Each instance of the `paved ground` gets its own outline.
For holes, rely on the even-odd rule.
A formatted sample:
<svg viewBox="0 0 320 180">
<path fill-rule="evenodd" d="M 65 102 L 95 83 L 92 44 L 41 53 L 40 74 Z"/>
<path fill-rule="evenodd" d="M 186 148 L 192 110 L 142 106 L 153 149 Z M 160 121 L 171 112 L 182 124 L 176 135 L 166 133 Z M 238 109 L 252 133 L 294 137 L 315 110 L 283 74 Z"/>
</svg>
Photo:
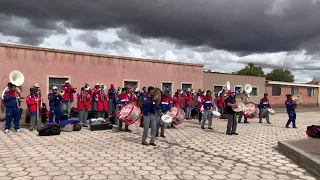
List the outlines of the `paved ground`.
<svg viewBox="0 0 320 180">
<path fill-rule="evenodd" d="M 285 129 L 284 125 L 287 118 L 286 114 L 279 114 L 272 116 L 272 125 L 260 124 L 255 120 L 251 120 L 250 124 L 238 124 L 238 130 L 239 136 L 225 136 L 226 120 L 214 120 L 214 130 L 201 130 L 197 120 L 187 121 L 176 129 L 170 129 L 166 130 L 167 139 L 157 138 L 158 147 L 148 147 L 140 145 L 142 129 L 133 124 L 132 133 L 105 131 L 90 132 L 86 129 L 78 132 L 63 133 L 59 136 L 49 137 L 39 137 L 33 132 L 23 129 L 21 133 L 10 133 L 6 135 L 0 132 L 0 180 L 20 180 L 31 180 L 97 179 L 195 179 L 226 179 L 230 180 L 241 179 L 278 179 L 317 179 L 275 150 L 278 140 L 296 139 L 305 137 L 305 126 L 316 123 L 320 123 L 318 112 L 298 113 L 298 129 Z"/>
</svg>

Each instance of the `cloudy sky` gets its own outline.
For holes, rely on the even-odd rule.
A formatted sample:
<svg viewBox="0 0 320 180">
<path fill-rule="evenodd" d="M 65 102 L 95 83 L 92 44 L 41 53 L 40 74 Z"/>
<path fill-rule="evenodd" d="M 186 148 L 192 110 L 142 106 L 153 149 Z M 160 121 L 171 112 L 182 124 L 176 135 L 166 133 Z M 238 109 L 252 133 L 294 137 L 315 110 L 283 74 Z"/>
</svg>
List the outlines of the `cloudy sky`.
<svg viewBox="0 0 320 180">
<path fill-rule="evenodd" d="M 167 0 L 32 0 L 0 0 L 0 42 L 11 43 L 97 53 L 184 62 L 205 64 L 205 69 L 222 72 L 232 72 L 240 69 L 250 62 L 263 66 L 265 72 L 270 72 L 272 68 L 284 68 L 293 70 L 297 82 L 304 82 L 320 76 L 320 0 Z"/>
</svg>

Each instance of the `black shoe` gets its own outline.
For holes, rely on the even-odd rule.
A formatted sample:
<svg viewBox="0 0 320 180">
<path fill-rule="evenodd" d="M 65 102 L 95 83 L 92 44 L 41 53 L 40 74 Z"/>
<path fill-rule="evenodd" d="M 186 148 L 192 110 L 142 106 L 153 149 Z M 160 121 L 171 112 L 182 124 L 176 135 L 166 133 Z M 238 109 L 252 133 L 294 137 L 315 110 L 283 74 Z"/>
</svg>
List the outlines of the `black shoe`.
<svg viewBox="0 0 320 180">
<path fill-rule="evenodd" d="M 166 138 L 166 136 L 164 135 L 160 135 L 161 137 Z"/>
<path fill-rule="evenodd" d="M 238 121 L 238 123 L 241 123 L 241 121 Z"/>
<path fill-rule="evenodd" d="M 83 127 L 88 127 L 88 125 L 83 125 Z"/>
<path fill-rule="evenodd" d="M 177 128 L 175 126 L 171 126 L 171 128 Z"/>
<path fill-rule="evenodd" d="M 258 122 L 261 123 L 263 122 Z"/>
<path fill-rule="evenodd" d="M 208 129 L 214 129 L 212 127 L 208 127 Z"/>
<path fill-rule="evenodd" d="M 156 134 L 156 137 L 160 136 L 158 135 L 160 134 Z"/>
<path fill-rule="evenodd" d="M 226 132 L 226 135 L 232 135 L 232 133 L 230 132 Z"/>
<path fill-rule="evenodd" d="M 148 146 L 148 143 L 144 142 L 142 142 L 142 145 L 144 145 Z"/>
<path fill-rule="evenodd" d="M 238 133 L 234 132 L 230 134 L 234 135 L 238 135 Z"/>
<path fill-rule="evenodd" d="M 154 143 L 150 143 L 149 145 L 154 146 L 158 146 Z"/>
<path fill-rule="evenodd" d="M 295 125 L 293 128 L 297 128 Z"/>
<path fill-rule="evenodd" d="M 268 122 L 266 123 L 270 124 L 272 123 Z"/>
<path fill-rule="evenodd" d="M 289 126 L 285 126 L 287 128 L 291 128 Z"/>
<path fill-rule="evenodd" d="M 246 121 L 246 122 L 243 123 L 250 123 Z"/>
<path fill-rule="evenodd" d="M 123 131 L 127 132 L 131 132 L 131 130 L 130 129 L 126 129 Z"/>
<path fill-rule="evenodd" d="M 205 129 L 202 125 L 201 129 Z"/>
</svg>

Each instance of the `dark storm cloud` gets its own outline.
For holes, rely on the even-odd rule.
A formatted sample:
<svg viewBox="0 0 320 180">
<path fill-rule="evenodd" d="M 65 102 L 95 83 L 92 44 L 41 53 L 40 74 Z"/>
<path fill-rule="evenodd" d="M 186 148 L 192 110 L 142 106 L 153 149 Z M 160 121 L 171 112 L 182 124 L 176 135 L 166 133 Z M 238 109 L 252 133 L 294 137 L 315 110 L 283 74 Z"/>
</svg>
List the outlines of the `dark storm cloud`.
<svg viewBox="0 0 320 180">
<path fill-rule="evenodd" d="M 97 36 L 97 33 L 95 32 L 88 31 L 84 33 L 79 35 L 77 38 L 79 40 L 87 44 L 88 46 L 96 48 L 101 47 L 102 43 Z"/>
<path fill-rule="evenodd" d="M 64 45 L 71 47 L 72 45 L 71 38 L 70 37 L 65 41 Z"/>
<path fill-rule="evenodd" d="M 93 30 L 104 29 L 110 27 L 118 28 L 123 27 L 127 28 L 129 32 L 145 38 L 158 38 L 174 40 L 172 43 L 192 46 L 208 46 L 214 48 L 245 54 L 256 52 L 269 52 L 290 51 L 300 49 L 305 49 L 313 52 L 319 50 L 319 45 L 313 40 L 319 38 L 320 30 L 320 3 L 315 3 L 310 0 L 216 0 L 106 0 L 54 0 L 0 0 L 0 12 L 8 16 L 24 17 L 30 20 L 31 24 L 42 29 L 56 29 L 55 23 L 64 22 L 65 27 L 70 27 L 87 30 Z M 37 33 L 37 36 L 34 35 L 26 39 L 26 42 L 33 44 L 39 43 L 42 38 L 49 35 L 46 33 Z M 33 38 L 36 42 L 30 42 Z M 15 34 L 19 37 L 24 35 Z M 2 26 L 0 32 L 4 31 Z M 9 26 L 6 30 L 10 31 Z M 136 38 L 134 41 L 139 42 Z"/>
</svg>

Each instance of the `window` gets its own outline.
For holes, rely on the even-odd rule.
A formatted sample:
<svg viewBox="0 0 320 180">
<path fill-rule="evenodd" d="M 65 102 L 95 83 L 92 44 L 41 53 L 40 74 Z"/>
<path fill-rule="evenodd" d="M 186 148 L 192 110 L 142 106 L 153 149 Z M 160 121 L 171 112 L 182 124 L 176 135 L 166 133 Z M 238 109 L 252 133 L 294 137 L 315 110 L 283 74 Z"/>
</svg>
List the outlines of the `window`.
<svg viewBox="0 0 320 180">
<path fill-rule="evenodd" d="M 235 92 L 242 91 L 242 86 L 234 86 L 234 90 Z"/>
<path fill-rule="evenodd" d="M 299 92 L 299 88 L 295 87 L 292 87 L 291 90 L 291 94 L 293 94 Z"/>
<path fill-rule="evenodd" d="M 65 81 L 69 79 L 70 78 L 59 78 L 49 77 L 49 87 L 48 92 L 51 92 L 54 85 L 55 86 L 58 88 L 59 92 L 60 91 L 63 84 L 65 84 Z"/>
<path fill-rule="evenodd" d="M 125 88 L 128 84 L 130 87 L 131 88 L 138 87 L 138 82 L 136 81 L 124 81 L 124 86 Z"/>
<path fill-rule="evenodd" d="M 192 89 L 190 88 L 192 88 L 192 84 L 182 84 L 182 89 L 184 93 L 186 93 L 188 88 Z"/>
<path fill-rule="evenodd" d="M 217 94 L 223 89 L 223 86 L 214 86 L 214 93 Z"/>
<path fill-rule="evenodd" d="M 280 96 L 281 94 L 281 87 L 279 86 L 272 86 L 272 96 Z"/>
<path fill-rule="evenodd" d="M 163 82 L 162 85 L 162 90 L 165 90 L 163 89 L 168 88 L 171 93 L 172 91 L 172 83 L 167 83 Z"/>
<path fill-rule="evenodd" d="M 250 96 L 258 96 L 258 88 L 254 87 L 252 87 L 252 92 L 251 90 Z"/>
<path fill-rule="evenodd" d="M 314 89 L 312 88 L 307 88 L 307 96 L 309 97 L 314 96 Z"/>
</svg>

